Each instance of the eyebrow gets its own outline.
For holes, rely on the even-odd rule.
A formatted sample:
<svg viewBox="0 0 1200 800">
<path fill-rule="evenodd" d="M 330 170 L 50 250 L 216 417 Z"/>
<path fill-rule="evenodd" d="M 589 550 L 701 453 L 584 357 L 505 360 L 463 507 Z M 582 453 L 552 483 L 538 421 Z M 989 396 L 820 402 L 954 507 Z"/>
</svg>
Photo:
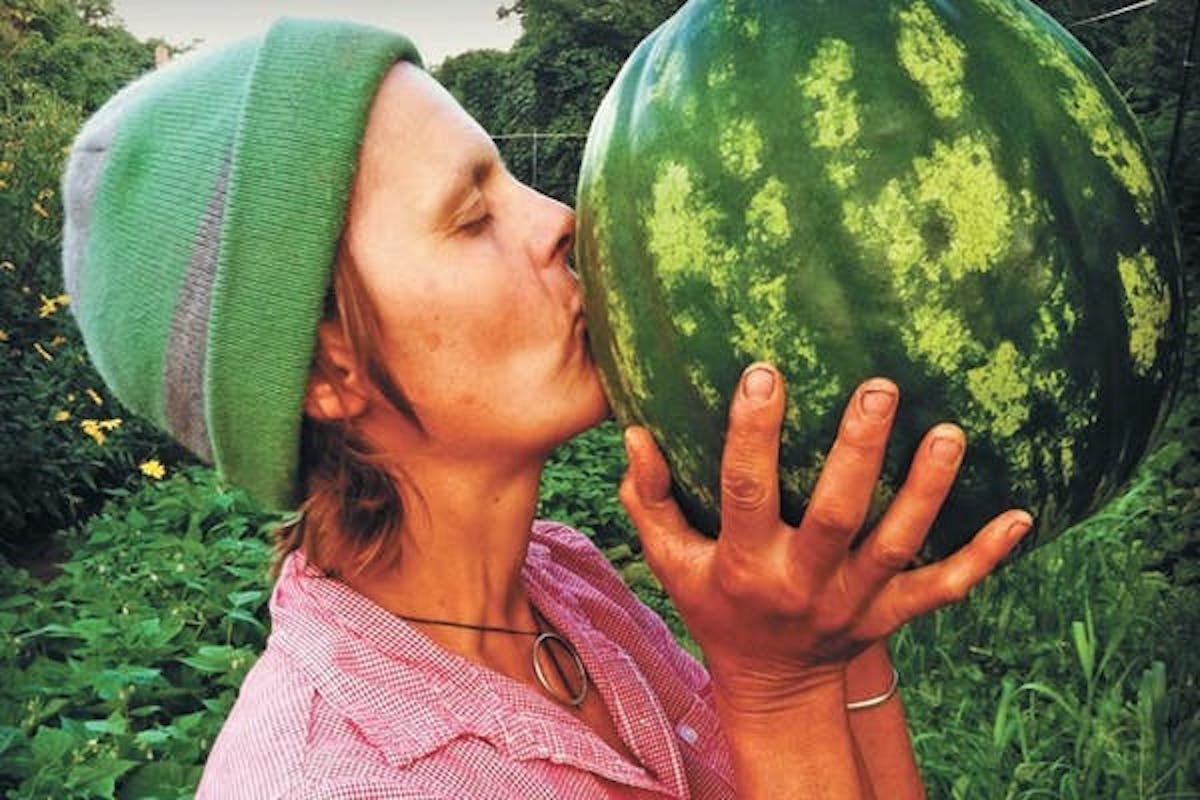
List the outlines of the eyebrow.
<svg viewBox="0 0 1200 800">
<path fill-rule="evenodd" d="M 500 163 L 499 151 L 493 146 L 490 150 L 480 149 L 475 151 L 469 160 L 464 161 L 453 171 L 451 179 L 447 181 L 435 208 L 434 219 L 439 223 L 445 222 L 455 213 L 469 192 L 483 182 Z"/>
</svg>

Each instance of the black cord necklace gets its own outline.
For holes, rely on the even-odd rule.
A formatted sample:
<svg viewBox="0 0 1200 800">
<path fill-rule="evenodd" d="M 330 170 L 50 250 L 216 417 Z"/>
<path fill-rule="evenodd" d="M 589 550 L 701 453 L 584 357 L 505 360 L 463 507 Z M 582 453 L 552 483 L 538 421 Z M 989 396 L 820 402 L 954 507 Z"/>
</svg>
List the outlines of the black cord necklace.
<svg viewBox="0 0 1200 800">
<path fill-rule="evenodd" d="M 587 695 L 589 687 L 589 677 L 578 651 L 564 638 L 556 633 L 539 629 L 531 631 L 498 626 L 478 625 L 453 621 L 395 614 L 398 619 L 413 623 L 433 625 L 488 632 L 535 637 L 531 658 L 535 677 L 546 693 L 559 703 L 575 708 L 581 707 Z M 574 694 L 565 694 L 555 689 L 546 676 L 538 654 L 544 651 L 553 665 L 560 679 L 569 692 L 571 685 L 550 648 L 551 645 L 557 645 L 570 657 L 578 677 L 579 690 Z M 535 609 L 535 619 L 545 621 Z"/>
</svg>

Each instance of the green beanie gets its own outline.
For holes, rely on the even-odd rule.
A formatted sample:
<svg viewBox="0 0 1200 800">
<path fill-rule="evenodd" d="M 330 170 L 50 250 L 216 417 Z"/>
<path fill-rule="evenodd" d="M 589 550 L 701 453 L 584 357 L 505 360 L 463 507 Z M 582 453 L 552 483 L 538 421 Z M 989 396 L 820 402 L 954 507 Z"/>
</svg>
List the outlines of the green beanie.
<svg viewBox="0 0 1200 800">
<path fill-rule="evenodd" d="M 408 39 L 380 30 L 346 22 L 282 19 L 262 36 L 213 53 L 187 57 L 141 78 L 118 93 L 85 124 L 71 150 L 65 175 L 64 279 L 73 311 L 94 364 L 116 397 L 135 413 L 146 417 L 271 509 L 293 509 L 302 498 L 298 478 L 302 408 L 320 319 L 370 105 L 383 76 L 397 60 L 421 61 Z"/>
</svg>

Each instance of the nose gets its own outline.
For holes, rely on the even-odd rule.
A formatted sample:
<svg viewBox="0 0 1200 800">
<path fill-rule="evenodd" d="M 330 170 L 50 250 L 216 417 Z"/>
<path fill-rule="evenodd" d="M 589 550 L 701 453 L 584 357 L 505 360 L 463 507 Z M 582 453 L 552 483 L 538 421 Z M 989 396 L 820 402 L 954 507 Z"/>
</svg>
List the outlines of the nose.
<svg viewBox="0 0 1200 800">
<path fill-rule="evenodd" d="M 575 225 L 575 215 L 570 207 L 550 197 L 535 191 L 537 201 L 541 207 L 535 218 L 538 220 L 538 231 L 533 240 L 538 262 L 547 267 L 554 268 L 565 265 L 569 268 L 568 260 L 573 244 Z"/>
</svg>

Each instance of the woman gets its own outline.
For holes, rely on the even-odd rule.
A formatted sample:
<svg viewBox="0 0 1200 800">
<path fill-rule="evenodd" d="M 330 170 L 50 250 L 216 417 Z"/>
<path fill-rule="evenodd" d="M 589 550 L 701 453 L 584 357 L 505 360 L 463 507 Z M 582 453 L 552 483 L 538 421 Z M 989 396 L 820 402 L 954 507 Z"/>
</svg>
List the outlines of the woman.
<svg viewBox="0 0 1200 800">
<path fill-rule="evenodd" d="M 882 378 L 856 390 L 802 524 L 794 530 L 779 519 L 776 468 L 784 379 L 770 364 L 751 365 L 733 398 L 722 472 L 722 533 L 714 543 L 689 528 L 670 496 L 668 467 L 644 428 L 625 432 L 630 466 L 619 494 L 642 538 L 643 549 L 705 655 L 707 673 L 674 644 L 662 622 L 637 602 L 585 536 L 534 518 L 541 467 L 553 448 L 610 413 L 585 340 L 578 284 L 569 267 L 573 214 L 508 175 L 486 133 L 422 70 L 412 45 L 392 34 L 343 23 L 281 20 L 261 38 L 162 70 L 131 85 L 88 122 L 73 149 L 65 181 L 68 211 L 64 265 L 73 308 L 97 367 L 124 403 L 147 415 L 268 505 L 302 510 L 280 536 L 282 564 L 271 604 L 272 634 L 209 756 L 200 798 L 914 797 L 922 794 L 883 638 L 909 619 L 961 597 L 1006 555 L 1032 522 L 1017 510 L 997 517 L 962 551 L 939 564 L 904 573 L 952 483 L 963 448 L 963 433 L 948 423 L 931 430 L 886 517 L 852 550 L 880 466 L 898 389 Z"/>
</svg>

